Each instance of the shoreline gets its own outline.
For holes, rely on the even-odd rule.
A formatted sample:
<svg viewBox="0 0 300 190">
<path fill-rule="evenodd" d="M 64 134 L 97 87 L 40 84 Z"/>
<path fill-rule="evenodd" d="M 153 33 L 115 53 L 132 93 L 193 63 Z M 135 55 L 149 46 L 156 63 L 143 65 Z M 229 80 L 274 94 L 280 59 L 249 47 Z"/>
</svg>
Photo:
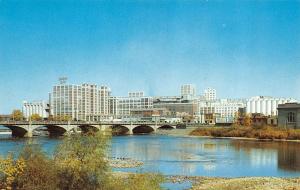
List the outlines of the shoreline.
<svg viewBox="0 0 300 190">
<path fill-rule="evenodd" d="M 209 136 L 205 136 L 189 135 L 192 137 L 204 138 L 217 139 L 226 139 L 241 140 L 258 141 L 276 142 L 295 142 L 300 143 L 300 140 L 296 140 L 282 139 L 260 139 L 256 138 L 240 137 L 219 137 Z"/>
<path fill-rule="evenodd" d="M 300 143 L 300 140 L 281 139 L 262 139 L 246 137 L 221 137 L 209 136 L 191 135 L 190 132 L 191 132 L 195 129 L 197 129 L 197 127 L 193 127 L 193 128 L 182 129 L 177 129 L 165 131 L 161 131 L 157 132 L 157 135 L 162 135 L 178 137 L 183 137 L 196 138 L 200 138 L 219 139 L 225 139 L 242 140 L 257 141 L 276 142 L 293 142 Z M 178 132 L 178 130 L 179 130 L 181 131 L 179 132 Z M 176 130 L 177 130 L 177 131 L 173 131 Z"/>
<path fill-rule="evenodd" d="M 193 176 L 171 175 L 164 175 L 165 179 L 165 183 L 179 184 L 190 183 L 189 190 L 212 190 L 216 189 L 221 190 L 235 189 L 244 190 L 251 190 L 255 189 L 264 190 L 274 189 L 279 190 L 286 190 L 291 189 L 296 190 L 300 190 L 300 177 L 283 177 L 261 176 L 262 177 L 256 176 L 232 177 L 219 177 L 197 176 Z M 116 171 L 118 172 L 113 172 L 113 174 L 120 177 L 125 178 L 129 175 L 143 175 L 139 173 L 123 172 Z"/>
</svg>

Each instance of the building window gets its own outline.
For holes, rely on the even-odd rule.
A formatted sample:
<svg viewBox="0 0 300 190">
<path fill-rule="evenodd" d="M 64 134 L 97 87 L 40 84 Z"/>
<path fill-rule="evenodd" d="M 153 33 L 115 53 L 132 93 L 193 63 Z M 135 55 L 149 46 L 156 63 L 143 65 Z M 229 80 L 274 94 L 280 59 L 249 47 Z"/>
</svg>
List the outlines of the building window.
<svg viewBox="0 0 300 190">
<path fill-rule="evenodd" d="M 295 113 L 293 112 L 289 112 L 288 115 L 288 122 L 291 123 L 295 122 Z"/>
</svg>

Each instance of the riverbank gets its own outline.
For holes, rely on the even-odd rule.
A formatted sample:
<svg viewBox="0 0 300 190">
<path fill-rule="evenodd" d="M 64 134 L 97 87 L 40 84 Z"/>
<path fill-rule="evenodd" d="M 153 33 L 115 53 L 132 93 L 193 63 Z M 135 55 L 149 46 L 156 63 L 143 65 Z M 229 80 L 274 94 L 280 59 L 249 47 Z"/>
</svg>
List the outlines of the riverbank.
<svg viewBox="0 0 300 190">
<path fill-rule="evenodd" d="M 243 178 L 202 178 L 196 179 L 193 186 L 190 190 L 216 190 L 214 189 L 223 190 L 300 190 L 300 178 L 285 178 L 265 177 L 247 177 Z"/>
<path fill-rule="evenodd" d="M 267 126 L 263 127 L 250 127 L 237 126 L 233 127 L 200 127 L 190 132 L 190 136 L 214 137 L 219 138 L 231 138 L 255 140 L 264 140 L 285 141 L 291 141 L 300 142 L 300 130 L 298 129 L 287 129 L 276 127 L 271 127 Z"/>
<path fill-rule="evenodd" d="M 188 127 L 184 129 L 174 129 L 164 130 L 166 129 L 157 130 L 156 133 L 157 135 L 161 135 L 176 136 L 180 137 L 184 136 L 189 137 L 191 132 L 199 128 L 197 127 Z"/>
<path fill-rule="evenodd" d="M 175 184 L 191 183 L 190 190 L 249 190 L 300 190 L 300 177 L 296 178 L 290 178 L 268 177 L 251 177 L 229 178 L 214 177 L 192 176 L 165 176 L 165 182 Z M 114 172 L 113 176 L 114 175 L 122 178 L 126 178 L 130 175 L 141 175 L 141 174 L 121 172 Z"/>
</svg>

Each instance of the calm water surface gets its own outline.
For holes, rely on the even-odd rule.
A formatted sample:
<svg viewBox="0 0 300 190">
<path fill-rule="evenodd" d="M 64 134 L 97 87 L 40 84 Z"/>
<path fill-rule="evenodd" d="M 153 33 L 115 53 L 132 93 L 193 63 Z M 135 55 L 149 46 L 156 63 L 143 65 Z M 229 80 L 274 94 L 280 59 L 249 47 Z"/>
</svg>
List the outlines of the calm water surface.
<svg viewBox="0 0 300 190">
<path fill-rule="evenodd" d="M 289 177 L 300 176 L 300 143 L 286 142 L 269 142 L 223 139 L 213 139 L 186 137 L 177 137 L 157 135 L 143 135 L 139 136 L 120 136 L 112 138 L 111 155 L 115 157 L 124 157 L 139 160 L 144 162 L 143 166 L 138 168 L 122 169 L 117 169 L 121 171 L 144 172 L 159 172 L 166 175 L 212 176 L 232 177 L 249 176 L 266 176 Z M 11 151 L 16 151 L 22 147 L 28 139 L 13 140 L 8 136 L 2 135 L 0 138 L 0 155 L 5 155 Z M 50 154 L 54 151 L 55 147 L 62 139 L 52 139 L 45 137 L 31 138 L 32 142 L 41 144 L 44 150 Z"/>
</svg>

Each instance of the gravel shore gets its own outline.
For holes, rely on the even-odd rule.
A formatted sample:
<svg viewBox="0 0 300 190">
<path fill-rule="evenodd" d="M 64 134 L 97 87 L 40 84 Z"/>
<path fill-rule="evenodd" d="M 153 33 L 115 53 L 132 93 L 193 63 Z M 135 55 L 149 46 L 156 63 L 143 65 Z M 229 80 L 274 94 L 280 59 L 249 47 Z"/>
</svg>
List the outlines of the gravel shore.
<svg viewBox="0 0 300 190">
<path fill-rule="evenodd" d="M 143 163 L 143 162 L 135 160 L 128 158 L 110 158 L 108 162 L 110 167 L 115 168 L 131 168 L 138 167 L 144 164 Z"/>
<path fill-rule="evenodd" d="M 187 182 L 191 182 L 192 186 L 189 190 L 300 190 L 300 177 L 296 178 L 289 178 L 267 177 L 252 177 L 230 178 L 210 177 L 194 176 L 166 176 L 166 182 L 170 182 L 175 184 L 179 184 Z M 133 173 L 121 172 L 114 172 L 114 175 L 121 177 L 125 177 Z M 135 174 L 138 175 L 140 174 Z"/>
<path fill-rule="evenodd" d="M 264 177 L 247 177 L 243 178 L 226 178 L 228 179 L 220 178 L 204 178 L 194 181 L 193 185 L 192 190 L 247 190 L 300 190 L 300 177 L 298 178 L 284 178 Z"/>
</svg>

